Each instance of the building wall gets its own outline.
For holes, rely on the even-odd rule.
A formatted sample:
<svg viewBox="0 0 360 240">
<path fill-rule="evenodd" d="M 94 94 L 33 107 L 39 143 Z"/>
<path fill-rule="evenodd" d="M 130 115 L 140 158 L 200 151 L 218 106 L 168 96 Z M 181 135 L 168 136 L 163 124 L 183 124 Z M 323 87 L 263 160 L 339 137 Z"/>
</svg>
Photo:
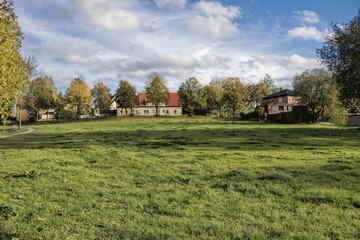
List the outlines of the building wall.
<svg viewBox="0 0 360 240">
<path fill-rule="evenodd" d="M 160 106 L 159 108 L 159 112 L 160 116 L 182 116 L 182 107 L 174 107 Z M 148 107 L 139 107 L 133 108 L 133 114 L 136 116 L 154 116 L 156 113 L 156 108 L 151 106 L 146 106 Z M 127 116 L 131 115 L 131 113 L 130 109 L 118 108 L 117 111 L 117 116 Z"/>
<path fill-rule="evenodd" d="M 274 114 L 282 112 L 289 112 L 293 110 L 292 106 L 298 106 L 299 104 L 299 97 L 293 96 L 281 96 L 283 97 L 279 97 L 268 99 L 266 99 L 265 104 L 269 105 L 268 106 L 269 114 Z"/>
</svg>

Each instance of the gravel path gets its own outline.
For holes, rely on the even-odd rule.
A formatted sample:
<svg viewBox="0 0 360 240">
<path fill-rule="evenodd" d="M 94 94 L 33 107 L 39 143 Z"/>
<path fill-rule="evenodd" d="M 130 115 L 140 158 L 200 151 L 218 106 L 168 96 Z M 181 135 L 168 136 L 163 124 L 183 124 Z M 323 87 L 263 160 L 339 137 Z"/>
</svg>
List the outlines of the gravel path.
<svg viewBox="0 0 360 240">
<path fill-rule="evenodd" d="M 24 132 L 11 134 L 10 135 L 0 136 L 0 139 L 5 138 L 13 137 L 14 136 L 27 134 L 32 132 L 36 130 L 32 128 L 28 128 L 28 130 Z"/>
</svg>

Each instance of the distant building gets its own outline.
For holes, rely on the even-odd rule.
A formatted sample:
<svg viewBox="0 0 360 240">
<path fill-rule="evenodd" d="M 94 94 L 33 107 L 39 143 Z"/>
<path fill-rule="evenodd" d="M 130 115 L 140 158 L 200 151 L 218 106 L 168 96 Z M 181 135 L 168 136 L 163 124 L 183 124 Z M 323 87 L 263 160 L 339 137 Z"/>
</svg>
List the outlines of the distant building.
<svg viewBox="0 0 360 240">
<path fill-rule="evenodd" d="M 168 103 L 159 105 L 159 115 L 162 116 L 182 116 L 182 107 L 180 103 L 180 95 L 177 93 L 169 93 Z M 146 93 L 139 93 L 138 96 L 138 106 L 134 108 L 132 114 L 136 116 L 153 116 L 156 114 L 156 110 L 155 106 L 150 103 L 146 101 Z M 131 109 L 117 108 L 117 116 L 127 116 L 131 115 Z"/>
<path fill-rule="evenodd" d="M 284 90 L 277 92 L 263 98 L 264 102 L 265 110 L 267 114 L 274 114 L 284 112 L 288 112 L 292 111 L 294 106 L 299 106 L 299 101 L 300 97 L 295 95 L 293 90 L 285 89 Z"/>
</svg>

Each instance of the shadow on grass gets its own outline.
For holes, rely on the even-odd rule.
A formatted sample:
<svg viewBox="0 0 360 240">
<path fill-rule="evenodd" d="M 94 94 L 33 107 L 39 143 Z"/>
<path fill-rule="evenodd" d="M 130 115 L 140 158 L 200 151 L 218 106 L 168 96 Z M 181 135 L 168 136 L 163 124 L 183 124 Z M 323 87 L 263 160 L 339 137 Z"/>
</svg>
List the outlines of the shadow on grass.
<svg viewBox="0 0 360 240">
<path fill-rule="evenodd" d="M 85 148 L 89 146 L 121 147 L 138 148 L 142 150 L 160 149 L 173 150 L 188 150 L 210 148 L 217 148 L 222 150 L 235 151 L 257 151 L 286 150 L 290 149 L 297 150 L 304 150 L 308 151 L 322 149 L 329 149 L 341 147 L 360 147 L 360 131 L 355 128 L 323 128 L 300 126 L 293 128 L 268 126 L 261 126 L 253 128 L 224 129 L 218 128 L 192 129 L 180 124 L 178 129 L 160 130 L 155 130 L 147 129 L 128 131 L 85 131 L 58 133 L 47 133 L 35 132 L 28 135 L 19 136 L 7 139 L 0 139 L 0 149 L 39 149 L 48 148 L 71 149 Z"/>
</svg>

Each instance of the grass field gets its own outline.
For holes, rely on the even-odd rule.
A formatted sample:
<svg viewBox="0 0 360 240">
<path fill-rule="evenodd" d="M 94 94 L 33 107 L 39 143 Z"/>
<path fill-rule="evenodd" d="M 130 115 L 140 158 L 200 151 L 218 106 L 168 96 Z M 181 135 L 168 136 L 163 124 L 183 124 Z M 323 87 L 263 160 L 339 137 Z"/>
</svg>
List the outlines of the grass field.
<svg viewBox="0 0 360 240">
<path fill-rule="evenodd" d="M 115 120 L 53 124 L 31 125 L 37 130 L 30 134 L 0 140 L 0 239 L 232 239 L 360 239 L 360 128 L 340 127 L 325 125 L 281 125 L 203 118 L 136 118 Z"/>
</svg>

